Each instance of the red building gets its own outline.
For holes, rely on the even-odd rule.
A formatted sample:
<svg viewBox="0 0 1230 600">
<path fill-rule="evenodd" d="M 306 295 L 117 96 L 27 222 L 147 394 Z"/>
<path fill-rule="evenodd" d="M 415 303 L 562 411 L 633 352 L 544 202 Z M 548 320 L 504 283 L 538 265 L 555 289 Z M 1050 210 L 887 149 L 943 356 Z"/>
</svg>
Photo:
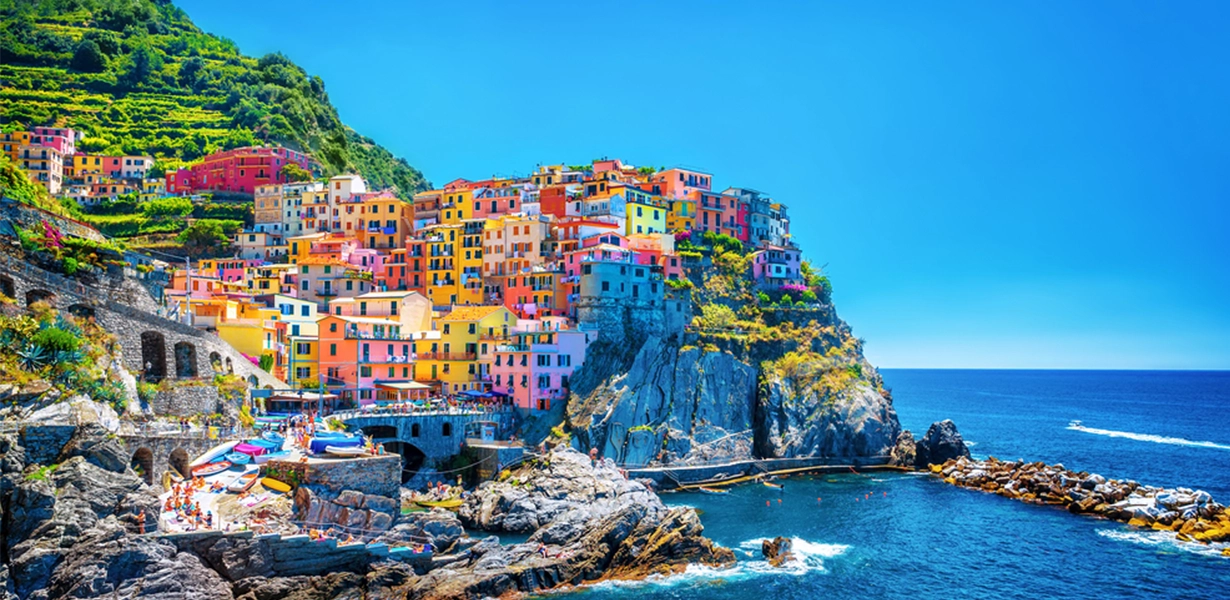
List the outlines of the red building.
<svg viewBox="0 0 1230 600">
<path fill-rule="evenodd" d="M 283 147 L 259 147 L 253 146 L 218 152 L 207 156 L 189 168 L 166 173 L 166 189 L 168 194 L 186 194 L 202 191 L 222 191 L 252 194 L 256 186 L 263 185 L 289 183 L 280 171 L 286 164 L 295 164 L 306 170 L 310 170 L 309 156 Z"/>
</svg>

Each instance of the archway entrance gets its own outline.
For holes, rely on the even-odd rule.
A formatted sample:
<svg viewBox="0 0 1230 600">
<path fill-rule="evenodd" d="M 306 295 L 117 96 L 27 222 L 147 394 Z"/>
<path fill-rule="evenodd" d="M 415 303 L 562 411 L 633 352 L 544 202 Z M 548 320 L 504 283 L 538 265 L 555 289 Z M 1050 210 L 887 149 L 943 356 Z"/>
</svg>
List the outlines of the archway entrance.
<svg viewBox="0 0 1230 600">
<path fill-rule="evenodd" d="M 146 483 L 152 485 L 154 480 L 154 475 L 153 454 L 151 449 L 147 447 L 140 447 L 134 453 L 130 462 L 130 467 L 142 477 Z"/>
<path fill-rule="evenodd" d="M 184 477 L 190 477 L 190 472 L 189 464 L 191 460 L 186 450 L 177 447 L 169 456 L 169 466 Z"/>
<path fill-rule="evenodd" d="M 194 345 L 188 342 L 180 342 L 176 344 L 174 348 L 175 352 L 175 358 L 176 376 L 179 378 L 194 378 L 198 376 L 198 372 L 196 350 Z"/>
<path fill-rule="evenodd" d="M 412 444 L 400 441 L 389 441 L 384 443 L 384 447 L 386 452 L 397 454 L 401 456 L 402 460 L 402 467 L 401 482 L 404 484 L 417 474 L 425 462 L 427 457 L 421 450 Z"/>
<path fill-rule="evenodd" d="M 142 366 L 145 381 L 157 383 L 166 377 L 167 367 L 165 344 L 164 336 L 160 333 L 155 331 L 146 331 L 141 334 Z"/>
<path fill-rule="evenodd" d="M 95 318 L 95 311 L 93 307 L 85 304 L 74 304 L 68 307 L 68 312 L 77 318 L 86 319 L 91 319 Z"/>
<path fill-rule="evenodd" d="M 15 283 L 13 279 L 6 275 L 0 275 L 0 293 L 17 301 L 17 296 Z"/>
<path fill-rule="evenodd" d="M 28 307 L 38 302 L 44 302 L 54 305 L 54 294 L 50 291 L 39 289 L 35 289 L 27 292 L 26 297 L 26 305 Z"/>
</svg>

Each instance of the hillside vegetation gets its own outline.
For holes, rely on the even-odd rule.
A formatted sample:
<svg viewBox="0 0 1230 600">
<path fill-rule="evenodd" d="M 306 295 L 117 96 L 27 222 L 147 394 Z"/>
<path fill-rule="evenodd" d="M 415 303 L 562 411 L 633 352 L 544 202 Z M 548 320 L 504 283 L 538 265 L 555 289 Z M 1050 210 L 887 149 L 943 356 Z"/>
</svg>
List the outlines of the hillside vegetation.
<svg viewBox="0 0 1230 600">
<path fill-rule="evenodd" d="M 162 0 L 0 0 L 0 118 L 7 131 L 42 125 L 70 126 L 86 132 L 80 150 L 97 153 L 152 155 L 159 159 L 156 171 L 166 170 L 218 150 L 269 142 L 312 153 L 327 175 L 357 171 L 375 188 L 393 187 L 404 198 L 429 187 L 420 172 L 376 143 L 343 125 L 328 98 L 324 83 L 278 53 L 255 58 L 242 55 L 233 41 L 200 31 L 182 10 Z"/>
</svg>

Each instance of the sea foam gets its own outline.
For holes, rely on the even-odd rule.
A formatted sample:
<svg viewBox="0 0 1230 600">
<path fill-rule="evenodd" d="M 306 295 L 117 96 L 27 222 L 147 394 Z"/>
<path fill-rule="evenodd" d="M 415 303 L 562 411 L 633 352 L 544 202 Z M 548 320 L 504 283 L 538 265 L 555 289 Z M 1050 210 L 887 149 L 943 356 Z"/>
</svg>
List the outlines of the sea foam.
<svg viewBox="0 0 1230 600">
<path fill-rule="evenodd" d="M 1230 450 L 1230 446 L 1207 441 L 1196 441 L 1175 437 L 1092 428 L 1070 423 L 1065 429 L 1110 437 L 1130 439 L 1140 441 L 1183 446 Z"/>
<path fill-rule="evenodd" d="M 1127 542 L 1140 545 L 1156 547 L 1160 550 L 1179 550 L 1206 556 L 1221 557 L 1222 548 L 1230 547 L 1230 544 L 1203 544 L 1178 541 L 1172 532 L 1140 530 L 1129 530 L 1109 528 L 1098 530 L 1098 534 L 1109 539 Z"/>
</svg>

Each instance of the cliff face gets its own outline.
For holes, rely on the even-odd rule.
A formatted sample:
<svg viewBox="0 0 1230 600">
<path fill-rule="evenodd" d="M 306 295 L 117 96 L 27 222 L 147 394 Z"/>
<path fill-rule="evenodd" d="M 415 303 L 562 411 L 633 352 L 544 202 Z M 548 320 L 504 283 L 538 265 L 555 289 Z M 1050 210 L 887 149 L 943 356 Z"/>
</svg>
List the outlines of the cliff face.
<svg viewBox="0 0 1230 600">
<path fill-rule="evenodd" d="M 591 349 L 586 363 L 575 376 L 566 418 L 577 448 L 596 448 L 623 466 L 712 464 L 752 458 L 842 457 L 886 456 L 894 446 L 901 429 L 889 394 L 883 390 L 879 374 L 862 358 L 861 349 L 845 327 L 824 326 L 812 320 L 796 334 L 777 340 L 751 341 L 733 335 L 713 340 L 691 333 L 686 341 L 705 344 L 705 348 L 683 343 L 676 337 L 651 337 L 633 348 L 600 343 Z M 783 329 L 795 331 L 788 323 Z"/>
</svg>

